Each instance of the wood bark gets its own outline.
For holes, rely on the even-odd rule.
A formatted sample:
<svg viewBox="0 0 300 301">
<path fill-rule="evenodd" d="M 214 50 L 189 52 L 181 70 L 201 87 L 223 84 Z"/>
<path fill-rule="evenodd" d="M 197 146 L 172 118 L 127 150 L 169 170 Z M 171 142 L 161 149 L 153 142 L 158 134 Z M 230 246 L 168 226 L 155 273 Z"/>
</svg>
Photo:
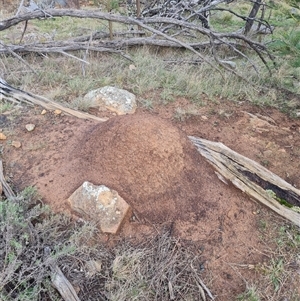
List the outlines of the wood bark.
<svg viewBox="0 0 300 301">
<path fill-rule="evenodd" d="M 253 5 L 252 9 L 247 19 L 246 26 L 245 24 L 244 34 L 247 35 L 248 35 L 254 23 L 255 19 L 262 3 L 262 0 L 256 0 Z"/>
<path fill-rule="evenodd" d="M 80 300 L 74 288 L 68 280 L 64 275 L 61 270 L 57 265 L 56 265 L 52 267 L 52 273 L 51 278 L 53 286 L 57 289 L 60 294 L 65 301 L 80 301 Z"/>
<path fill-rule="evenodd" d="M 279 177 L 254 161 L 235 152 L 221 143 L 206 140 L 195 137 L 189 137 L 199 151 L 216 170 L 218 177 L 224 182 L 230 181 L 235 186 L 247 194 L 252 198 L 260 202 L 278 214 L 300 227 L 300 213 L 293 210 L 283 205 L 275 198 L 272 195 L 276 196 L 281 199 L 294 206 L 295 209 L 300 210 L 300 191 Z M 274 192 L 270 195 L 270 191 Z"/>
<path fill-rule="evenodd" d="M 46 98 L 23 91 L 10 86 L 7 82 L 0 78 L 0 99 L 2 98 L 14 102 L 24 102 L 31 105 L 38 105 L 46 109 L 50 110 L 54 110 L 58 109 L 68 115 L 74 116 L 78 118 L 84 119 L 95 120 L 102 122 L 107 120 L 107 118 L 100 118 L 96 116 L 78 111 L 70 108 L 65 107 L 61 104 L 55 102 Z"/>
</svg>

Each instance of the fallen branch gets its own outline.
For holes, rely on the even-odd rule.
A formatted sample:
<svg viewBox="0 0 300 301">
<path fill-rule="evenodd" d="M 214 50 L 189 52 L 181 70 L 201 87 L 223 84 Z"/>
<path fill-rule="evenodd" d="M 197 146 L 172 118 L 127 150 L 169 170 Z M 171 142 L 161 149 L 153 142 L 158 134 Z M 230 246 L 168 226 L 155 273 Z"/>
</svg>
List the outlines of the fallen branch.
<svg viewBox="0 0 300 301">
<path fill-rule="evenodd" d="M 106 121 L 106 118 L 100 118 L 96 116 L 78 111 L 74 110 L 70 108 L 67 108 L 60 104 L 48 99 L 41 96 L 35 95 L 10 86 L 7 82 L 0 78 L 0 97 L 14 102 L 17 100 L 20 102 L 24 102 L 28 104 L 34 105 L 38 105 L 46 109 L 51 110 L 56 110 L 56 109 L 60 110 L 68 115 L 74 116 L 83 119 L 96 120 L 102 122 Z"/>
<path fill-rule="evenodd" d="M 52 274 L 51 276 L 52 284 L 58 291 L 62 297 L 65 301 L 80 301 L 80 300 L 75 290 L 71 284 L 68 280 L 64 275 L 60 268 L 56 265 L 52 268 Z"/>
<path fill-rule="evenodd" d="M 254 161 L 235 152 L 221 143 L 214 142 L 190 136 L 190 139 L 198 149 L 201 155 L 205 157 L 212 166 L 216 169 L 218 177 L 224 182 L 228 180 L 235 186 L 247 194 L 271 209 L 278 214 L 300 227 L 300 215 L 299 211 L 300 207 L 300 191 L 276 175 Z"/>
<path fill-rule="evenodd" d="M 16 196 L 15 194 L 7 183 L 5 179 L 3 171 L 3 167 L 2 160 L 0 160 L 0 182 L 2 186 L 4 193 L 7 199 L 12 198 L 14 198 Z"/>
<path fill-rule="evenodd" d="M 219 71 L 218 65 L 222 66 L 229 71 L 241 77 L 243 76 L 226 67 L 218 57 L 214 54 L 214 64 L 211 57 L 200 52 L 201 44 L 206 45 L 212 42 L 214 46 L 224 44 L 228 46 L 236 55 L 241 56 L 247 60 L 255 70 L 258 70 L 252 60 L 240 49 L 247 50 L 253 50 L 259 57 L 265 66 L 268 68 L 267 58 L 272 61 L 273 57 L 268 51 L 265 45 L 252 40 L 242 34 L 226 33 L 219 33 L 207 28 L 203 28 L 200 24 L 168 17 L 146 17 L 139 19 L 98 11 L 75 10 L 67 9 L 62 10 L 58 9 L 49 9 L 45 11 L 35 11 L 17 16 L 0 22 L 0 31 L 25 21 L 36 19 L 40 19 L 69 16 L 79 18 L 89 18 L 103 20 L 125 24 L 134 25 L 144 29 L 147 33 L 152 33 L 152 38 L 122 40 L 102 42 L 95 46 L 92 42 L 89 46 L 90 39 L 78 37 L 68 44 L 64 43 L 57 48 L 53 47 L 49 44 L 39 44 L 38 48 L 34 45 L 26 45 L 20 46 L 10 45 L 10 50 L 15 52 L 26 51 L 40 52 L 42 53 L 81 50 L 113 52 L 112 47 L 117 54 L 120 48 L 137 45 L 141 46 L 146 44 L 150 45 L 178 47 L 182 47 L 190 51 L 198 56 L 204 61 Z M 189 40 L 175 37 L 180 34 L 184 34 L 188 30 L 196 34 L 190 35 Z M 172 35 L 164 29 L 160 30 L 158 25 L 164 25 L 167 29 L 168 25 L 173 30 Z M 217 4 L 225 1 L 214 1 L 210 4 L 213 8 Z M 192 35 L 197 41 L 198 47 L 192 43 L 191 39 Z M 174 32 L 174 26 L 180 32 Z M 201 8 L 196 14 L 202 13 Z M 8 49 L 2 50 L 0 48 L 0 52 L 4 52 Z M 49 51 L 46 46 L 49 46 Z"/>
</svg>

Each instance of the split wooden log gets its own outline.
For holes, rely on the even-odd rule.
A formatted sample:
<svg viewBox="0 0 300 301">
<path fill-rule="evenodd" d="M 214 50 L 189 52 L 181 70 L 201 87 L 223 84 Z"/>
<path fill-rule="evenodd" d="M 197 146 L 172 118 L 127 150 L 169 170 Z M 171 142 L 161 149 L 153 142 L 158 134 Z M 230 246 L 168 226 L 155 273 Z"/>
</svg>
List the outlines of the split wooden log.
<svg viewBox="0 0 300 301">
<path fill-rule="evenodd" d="M 68 115 L 74 116 L 78 118 L 92 120 L 96 120 L 102 122 L 106 121 L 108 118 L 100 118 L 96 116 L 68 108 L 60 104 L 48 99 L 41 96 L 35 95 L 10 86 L 6 81 L 0 78 L 0 99 L 2 98 L 14 102 L 24 102 L 28 104 L 34 105 L 38 105 L 46 109 L 51 110 L 56 110 L 56 109 L 60 110 Z"/>
<path fill-rule="evenodd" d="M 215 168 L 218 176 L 223 182 L 229 181 L 235 186 L 247 194 L 254 199 L 260 202 L 281 216 L 300 227 L 300 191 L 284 180 L 254 161 L 239 154 L 222 144 L 223 143 L 214 142 L 190 136 L 190 140 L 194 143 L 201 155 L 205 157 L 210 164 Z"/>
</svg>

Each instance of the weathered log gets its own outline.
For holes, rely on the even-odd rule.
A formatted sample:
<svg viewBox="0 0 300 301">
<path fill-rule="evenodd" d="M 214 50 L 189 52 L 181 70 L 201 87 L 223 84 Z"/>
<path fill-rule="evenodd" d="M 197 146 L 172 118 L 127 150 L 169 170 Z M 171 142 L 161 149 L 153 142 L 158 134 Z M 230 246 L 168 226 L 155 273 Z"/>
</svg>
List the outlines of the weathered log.
<svg viewBox="0 0 300 301">
<path fill-rule="evenodd" d="M 70 108 L 67 108 L 60 104 L 48 99 L 41 96 L 35 95 L 10 86 L 6 81 L 0 78 L 0 98 L 7 99 L 8 101 L 17 102 L 15 101 L 24 102 L 33 105 L 38 105 L 46 109 L 51 110 L 56 110 L 56 109 L 60 110 L 68 115 L 74 116 L 78 118 L 84 119 L 95 120 L 102 122 L 106 121 L 106 118 L 100 118 L 96 116 L 78 111 L 74 110 Z"/>
<path fill-rule="evenodd" d="M 55 265 L 52 269 L 52 273 L 51 278 L 53 286 L 57 289 L 60 294 L 65 301 L 80 301 L 80 300 L 74 288 L 65 276 L 57 265 Z"/>
<path fill-rule="evenodd" d="M 194 143 L 198 150 L 216 170 L 218 177 L 224 182 L 228 180 L 235 186 L 256 200 L 260 202 L 278 214 L 300 227 L 300 191 L 281 178 L 254 161 L 239 154 L 222 144 L 223 143 L 214 142 L 190 136 L 190 140 Z"/>
<path fill-rule="evenodd" d="M 268 59 L 273 60 L 273 57 L 264 44 L 254 41 L 243 35 L 234 33 L 219 33 L 203 27 L 188 21 L 165 17 L 147 17 L 140 19 L 132 18 L 115 14 L 106 13 L 99 11 L 76 10 L 66 9 L 62 10 L 56 9 L 35 11 L 17 16 L 0 22 L 0 31 L 16 25 L 20 23 L 35 19 L 62 17 L 66 16 L 80 18 L 88 18 L 104 20 L 125 24 L 136 25 L 141 29 L 151 33 L 158 38 L 167 42 L 172 46 L 175 44 L 189 50 L 194 53 L 217 70 L 217 65 L 221 65 L 225 69 L 243 78 L 243 76 L 235 71 L 229 68 L 214 56 L 214 58 L 217 64 L 212 64 L 213 61 L 210 56 L 204 55 L 200 52 L 196 51 L 197 47 L 193 47 L 190 42 L 185 42 L 181 39 L 177 39 L 174 34 L 170 34 L 157 29 L 157 24 L 179 28 L 181 33 L 183 27 L 186 30 L 195 32 L 195 39 L 199 34 L 206 39 L 204 43 L 210 43 L 211 47 L 221 44 L 227 45 L 234 53 L 245 58 L 254 69 L 258 70 L 252 60 L 247 55 L 237 48 L 237 45 L 243 44 L 243 49 L 248 49 L 252 50 L 257 54 L 268 70 L 270 70 L 267 61 Z M 214 1 L 205 9 L 210 9 L 223 1 Z M 101 48 L 95 51 L 104 51 Z M 202 13 L 201 9 L 196 13 Z M 149 43 L 154 41 L 148 39 Z M 11 50 L 12 45 L 8 46 Z M 68 51 L 73 50 L 72 47 Z M 139 45 L 143 45 L 141 42 Z"/>
<path fill-rule="evenodd" d="M 0 160 L 0 182 L 2 186 L 4 193 L 7 199 L 12 198 L 16 196 L 15 194 L 7 183 L 5 179 L 3 171 L 3 167 L 2 160 Z"/>
</svg>

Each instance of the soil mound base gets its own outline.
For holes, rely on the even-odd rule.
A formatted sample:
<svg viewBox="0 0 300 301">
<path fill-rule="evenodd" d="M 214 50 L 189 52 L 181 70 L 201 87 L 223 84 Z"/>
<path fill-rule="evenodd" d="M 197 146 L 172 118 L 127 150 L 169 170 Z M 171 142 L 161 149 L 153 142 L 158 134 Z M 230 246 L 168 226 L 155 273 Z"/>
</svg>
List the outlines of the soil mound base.
<svg viewBox="0 0 300 301">
<path fill-rule="evenodd" d="M 2 142 L 5 175 L 17 191 L 29 185 L 35 185 L 43 199 L 56 211 L 63 211 L 66 199 L 86 180 L 98 184 L 103 184 L 117 191 L 133 208 L 138 217 L 146 217 L 125 223 L 119 236 L 126 239 L 144 239 L 146 233 L 160 229 L 161 225 L 156 224 L 152 227 L 151 222 L 164 222 L 162 226 L 169 226 L 170 233 L 194 245 L 201 253 L 204 269 L 203 274 L 209 281 L 205 281 L 219 300 L 232 300 L 245 290 L 244 278 L 249 283 L 261 280 L 253 270 L 243 268 L 249 265 L 261 264 L 270 258 L 270 245 L 261 239 L 261 225 L 270 223 L 268 229 L 273 229 L 275 216 L 234 188 L 219 181 L 212 168 L 201 156 L 186 137 L 190 135 L 221 142 L 240 153 L 252 159 L 268 163 L 271 170 L 284 178 L 289 165 L 289 175 L 287 181 L 299 187 L 298 149 L 300 144 L 300 125 L 298 121 L 289 121 L 281 113 L 226 103 L 226 112 L 233 113 L 229 119 L 210 112 L 220 112 L 224 109 L 225 103 L 216 104 L 210 103 L 210 107 L 202 108 L 198 116 L 194 116 L 184 122 L 169 122 L 164 119 L 173 117 L 176 109 L 182 105 L 181 100 L 167 106 L 161 106 L 149 116 L 140 109 L 135 115 L 114 118 L 107 122 L 100 124 L 90 121 L 79 120 L 65 116 L 52 114 L 40 115 L 40 111 L 24 111 L 11 123 L 7 121 L 7 129 L 3 127 L 11 141 L 21 141 L 22 148 L 14 148 L 10 143 Z M 271 116 L 284 131 L 254 131 L 250 116 L 243 111 Z M 33 123 L 37 126 L 34 131 L 28 133 L 24 126 L 29 123 Z M 293 140 L 293 148 L 287 147 Z M 207 121 L 200 116 L 209 116 Z M 156 113 L 164 118 L 158 118 Z M 112 241 L 118 238 L 112 237 Z"/>
<path fill-rule="evenodd" d="M 188 138 L 169 122 L 155 116 L 144 114 L 143 115 L 125 116 L 115 118 L 105 123 L 98 124 L 87 133 L 85 139 L 71 156 L 80 161 L 80 165 L 76 164 L 85 175 L 87 179 L 94 183 L 107 185 L 115 189 L 139 212 L 154 222 L 162 222 L 169 218 L 173 218 L 189 206 L 182 206 L 182 198 L 187 202 L 191 181 L 199 176 L 196 165 L 200 164 L 199 160 L 204 160 L 195 150 Z M 199 190 L 202 185 L 198 180 L 195 193 L 200 195 Z"/>
<path fill-rule="evenodd" d="M 94 172 L 109 172 L 119 177 L 119 181 L 124 185 L 130 187 L 133 193 L 140 197 L 147 197 L 150 195 L 163 193 L 167 191 L 169 187 L 175 184 L 184 167 L 182 139 L 185 143 L 185 141 L 178 129 L 173 126 L 168 122 L 156 117 L 146 115 L 142 118 L 139 116 L 125 116 L 116 118 L 105 123 L 96 125 L 94 129 L 89 134 L 83 146 L 83 150 L 79 155 L 84 161 L 85 165 L 91 166 Z"/>
</svg>

